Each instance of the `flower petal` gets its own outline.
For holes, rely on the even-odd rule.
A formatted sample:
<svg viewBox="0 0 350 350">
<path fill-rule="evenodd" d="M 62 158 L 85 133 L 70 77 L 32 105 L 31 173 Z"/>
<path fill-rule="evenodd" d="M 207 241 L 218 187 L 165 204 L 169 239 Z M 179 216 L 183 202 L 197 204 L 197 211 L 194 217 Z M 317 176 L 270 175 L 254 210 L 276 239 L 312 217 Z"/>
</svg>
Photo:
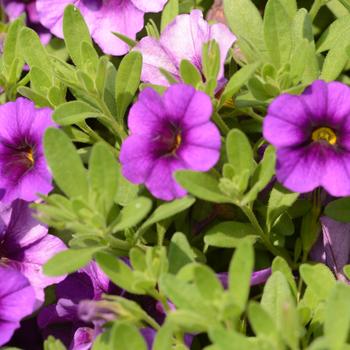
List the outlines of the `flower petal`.
<svg viewBox="0 0 350 350">
<path fill-rule="evenodd" d="M 131 0 L 132 3 L 140 10 L 146 13 L 149 12 L 158 12 L 162 10 L 167 1 L 168 0 L 151 0 L 153 1 L 147 0 Z"/>
</svg>

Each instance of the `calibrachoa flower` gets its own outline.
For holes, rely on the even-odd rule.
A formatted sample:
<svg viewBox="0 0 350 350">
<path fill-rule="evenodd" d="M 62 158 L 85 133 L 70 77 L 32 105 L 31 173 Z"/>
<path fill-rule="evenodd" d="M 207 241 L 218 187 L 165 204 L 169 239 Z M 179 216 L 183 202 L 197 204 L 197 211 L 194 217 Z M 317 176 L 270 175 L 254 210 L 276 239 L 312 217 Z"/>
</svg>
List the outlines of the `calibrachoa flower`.
<svg viewBox="0 0 350 350">
<path fill-rule="evenodd" d="M 343 267 L 350 262 L 350 223 L 345 223 L 339 222 L 327 217 L 323 217 L 319 220 L 321 221 L 322 232 L 317 242 L 314 246 L 310 254 L 311 258 L 316 261 L 322 262 L 332 269 L 338 279 L 344 281 L 348 281 L 343 273 Z"/>
<path fill-rule="evenodd" d="M 23 98 L 19 98 L 14 102 L 9 102 L 0 106 L 0 191 L 2 195 L 1 201 L 8 203 L 18 198 L 28 201 L 33 201 L 38 199 L 37 193 L 48 194 L 52 189 L 52 177 L 44 158 L 42 141 L 44 133 L 48 127 L 55 125 L 51 118 L 52 110 L 48 108 L 43 108 L 37 109 L 33 102 Z"/>
<path fill-rule="evenodd" d="M 196 66 L 199 71 L 202 71 L 202 50 L 203 44 L 215 39 L 220 48 L 221 66 L 218 79 L 223 78 L 224 68 L 224 64 L 228 51 L 237 38 L 235 37 L 224 24 L 220 24 L 209 25 L 203 18 L 202 12 L 198 10 L 194 10 L 189 14 L 178 15 L 173 22 L 163 31 L 159 40 L 151 37 L 146 37 L 141 40 L 135 48 L 135 50 L 140 51 L 143 57 L 143 66 L 141 79 L 146 82 L 168 86 L 169 83 L 159 70 L 160 67 L 165 69 L 172 74 L 180 81 L 180 75 L 179 68 L 182 60 L 186 59 Z"/>
<path fill-rule="evenodd" d="M 0 204 L 0 262 L 17 270 L 23 274 L 29 281 L 35 290 L 36 302 L 36 306 L 40 306 L 44 300 L 44 288 L 52 284 L 60 282 L 63 278 L 59 277 L 52 278 L 45 276 L 42 272 L 42 267 L 52 256 L 66 248 L 63 242 L 58 238 L 47 233 L 48 229 L 32 217 L 34 211 L 29 208 L 27 201 L 17 200 L 10 205 L 6 205 Z"/>
<path fill-rule="evenodd" d="M 95 262 L 92 262 L 77 272 L 70 275 L 63 281 L 56 286 L 57 304 L 46 307 L 40 312 L 38 319 L 39 326 L 43 331 L 44 336 L 53 335 L 64 343 L 70 350 L 77 350 L 90 349 L 94 338 L 101 332 L 101 328 L 97 325 L 85 322 L 80 319 L 78 312 L 79 303 L 83 300 L 100 300 L 103 293 L 111 293 L 116 292 L 117 288 L 110 282 L 107 276 L 103 273 Z"/>
<path fill-rule="evenodd" d="M 219 158 L 219 153 L 221 143 L 220 134 L 214 123 L 210 122 L 212 111 L 211 99 L 204 93 L 197 91 L 191 86 L 183 84 L 174 84 L 161 96 L 151 88 L 147 88 L 140 93 L 138 101 L 132 107 L 129 114 L 128 124 L 131 134 L 122 145 L 120 155 L 123 175 L 130 181 L 136 184 L 143 183 L 155 197 L 165 200 L 171 200 L 185 195 L 186 191 L 175 182 L 173 175 L 176 170 L 187 169 L 201 171 L 207 171 L 215 165 Z"/>
<path fill-rule="evenodd" d="M 162 10 L 167 0 L 37 0 L 37 7 L 40 19 L 42 24 L 51 30 L 52 33 L 63 39 L 62 21 L 65 7 L 69 4 L 74 4 L 81 12 L 89 28 L 92 37 L 105 53 L 115 55 L 122 55 L 129 51 L 129 46 L 111 33 L 118 32 L 135 40 L 136 34 L 143 28 L 144 22 L 144 13 L 151 12 L 158 12 Z"/>
<path fill-rule="evenodd" d="M 20 327 L 20 320 L 29 315 L 35 310 L 35 294 L 33 289 L 28 280 L 20 273 L 14 269 L 0 264 L 0 274 L 1 278 L 0 289 L 0 346 L 6 344 L 11 338 L 15 330 Z"/>
<path fill-rule="evenodd" d="M 310 192 L 321 185 L 332 196 L 346 196 L 350 194 L 350 88 L 344 84 L 337 82 L 328 83 L 318 80 L 305 90 L 301 96 L 286 94 L 281 95 L 275 99 L 269 107 L 267 116 L 264 121 L 263 132 L 265 139 L 277 148 L 277 164 L 276 175 L 278 180 L 287 188 L 295 192 Z"/>
<path fill-rule="evenodd" d="M 24 13 L 26 13 L 27 17 L 27 25 L 36 31 L 44 45 L 48 44 L 51 38 L 51 35 L 48 29 L 46 28 L 40 23 L 36 6 L 36 0 L 30 0 L 26 1 L 22 0 L 0 0 L 8 17 L 11 22 Z"/>
</svg>

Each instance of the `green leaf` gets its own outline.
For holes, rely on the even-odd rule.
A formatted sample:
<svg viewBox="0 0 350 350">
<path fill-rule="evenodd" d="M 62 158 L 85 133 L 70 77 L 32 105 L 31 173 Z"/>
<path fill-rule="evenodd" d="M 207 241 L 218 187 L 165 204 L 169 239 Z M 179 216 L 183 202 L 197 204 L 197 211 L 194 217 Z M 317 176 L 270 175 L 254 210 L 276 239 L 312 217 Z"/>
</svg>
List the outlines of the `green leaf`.
<svg viewBox="0 0 350 350">
<path fill-rule="evenodd" d="M 72 273 L 85 266 L 93 259 L 94 254 L 104 248 L 101 247 L 88 247 L 90 248 L 76 249 L 69 249 L 61 252 L 57 254 L 53 257 L 44 265 L 43 270 L 44 274 L 51 276 L 61 276 L 68 273 Z"/>
<path fill-rule="evenodd" d="M 249 296 L 251 275 L 253 271 L 254 265 L 254 252 L 253 247 L 251 242 L 244 240 L 238 246 L 230 263 L 229 270 L 229 292 L 235 304 L 240 307 L 241 311 L 243 311 L 247 302 Z"/>
<path fill-rule="evenodd" d="M 350 47 L 350 39 L 346 38 L 343 43 L 339 44 L 339 46 L 334 47 L 329 51 L 323 64 L 321 76 L 320 78 L 328 82 L 335 80 L 341 73 L 344 69 L 347 62 L 348 62 L 349 58 L 347 51 Z"/>
<path fill-rule="evenodd" d="M 200 294 L 203 298 L 208 300 L 209 303 L 213 303 L 215 300 L 219 300 L 224 290 L 222 285 L 216 276 L 213 270 L 208 267 L 209 266 L 203 265 L 197 265 L 194 269 L 194 282 Z"/>
<path fill-rule="evenodd" d="M 134 96 L 139 86 L 142 67 L 142 56 L 140 52 L 134 51 L 124 57 L 119 66 L 116 78 L 115 92 L 117 107 L 117 117 L 119 120 L 123 120 L 124 115 Z"/>
<path fill-rule="evenodd" d="M 287 63 L 290 57 L 292 45 L 292 35 L 291 31 L 293 19 L 285 8 L 284 3 L 280 0 L 269 0 L 265 8 L 264 17 L 264 33 L 265 43 L 271 60 L 277 68 L 281 67 L 283 64 Z"/>
<path fill-rule="evenodd" d="M 280 271 L 284 276 L 288 282 L 294 297 L 296 298 L 297 296 L 297 288 L 295 278 L 291 269 L 286 261 L 282 258 L 277 256 L 273 261 L 271 268 L 272 268 L 272 273 L 276 271 Z"/>
<path fill-rule="evenodd" d="M 338 350 L 344 349 L 343 347 L 347 342 L 350 325 L 350 290 L 349 286 L 341 283 L 337 283 L 332 290 L 326 305 L 325 314 L 324 333 L 329 345 L 329 348 L 333 350 Z"/>
<path fill-rule="evenodd" d="M 325 215 L 337 221 L 344 222 L 350 222 L 350 197 L 345 197 L 347 198 L 343 198 L 337 199 L 331 202 L 326 206 L 325 211 Z"/>
<path fill-rule="evenodd" d="M 181 61 L 180 66 L 180 74 L 182 79 L 184 83 L 192 85 L 193 87 L 197 87 L 198 84 L 202 82 L 202 79 L 201 74 L 195 66 L 189 61 L 185 59 Z"/>
<path fill-rule="evenodd" d="M 254 350 L 258 350 L 257 346 L 251 342 L 250 342 L 248 337 L 244 337 L 243 335 L 231 330 L 231 331 L 226 330 L 220 327 L 221 328 L 214 328 L 209 331 L 209 336 L 213 343 L 218 346 L 220 350 L 240 350 L 245 349 Z"/>
<path fill-rule="evenodd" d="M 227 137 L 226 144 L 226 149 L 227 155 L 229 162 L 232 166 L 236 175 L 241 176 L 247 169 L 251 176 L 255 168 L 255 164 L 253 156 L 253 151 L 251 147 L 250 143 L 247 137 L 243 132 L 238 129 L 234 129 L 229 132 Z"/>
<path fill-rule="evenodd" d="M 273 146 L 268 146 L 265 151 L 263 158 L 256 169 L 253 178 L 254 184 L 252 188 L 242 200 L 241 204 L 244 205 L 255 200 L 259 192 L 263 190 L 267 186 L 275 172 L 276 155 Z"/>
<path fill-rule="evenodd" d="M 180 199 L 177 199 L 171 202 L 162 204 L 159 206 L 145 222 L 142 226 L 144 228 L 148 227 L 156 223 L 166 219 L 175 215 L 187 209 L 192 206 L 196 199 L 190 196 L 187 196 Z"/>
<path fill-rule="evenodd" d="M 52 172 L 56 183 L 67 196 L 72 197 L 79 197 L 88 198 L 88 188 L 87 173 L 79 156 L 74 146 L 67 135 L 62 130 L 54 128 L 48 128 L 44 136 L 44 149 L 45 157 Z"/>
<path fill-rule="evenodd" d="M 291 192 L 279 184 L 276 184 L 273 188 L 270 195 L 268 206 L 266 222 L 268 230 L 270 231 L 277 218 L 282 214 L 290 207 L 293 205 L 299 196 L 298 193 Z"/>
<path fill-rule="evenodd" d="M 64 126 L 78 123 L 88 118 L 96 118 L 103 115 L 98 110 L 94 108 L 90 105 L 82 101 L 71 101 L 61 105 L 54 111 L 53 116 L 54 121 L 60 125 Z"/>
<path fill-rule="evenodd" d="M 100 252 L 96 254 L 96 260 L 98 264 L 110 279 L 114 283 L 121 288 L 131 293 L 138 294 L 144 294 L 144 289 L 135 287 L 134 283 L 135 281 L 134 277 L 133 272 L 129 266 L 122 261 L 109 254 Z"/>
<path fill-rule="evenodd" d="M 19 38 L 20 42 L 20 49 L 23 56 L 25 60 L 31 68 L 32 66 L 41 67 L 39 68 L 43 71 L 49 76 L 52 77 L 52 67 L 47 53 L 41 42 L 37 33 L 33 30 L 25 27 L 21 29 Z"/>
<path fill-rule="evenodd" d="M 118 171 L 117 161 L 107 145 L 103 143 L 97 143 L 93 147 L 89 162 L 89 168 L 88 177 L 90 190 L 99 194 L 100 194 L 104 209 L 103 212 L 106 216 L 113 205 L 117 189 Z"/>
<path fill-rule="evenodd" d="M 165 31 L 164 30 L 170 22 L 172 22 L 175 17 L 179 14 L 179 0 L 169 0 L 163 9 L 161 19 L 161 32 Z"/>
<path fill-rule="evenodd" d="M 8 71 L 12 64 L 14 60 L 20 56 L 21 48 L 20 49 L 19 36 L 21 30 L 24 26 L 24 18 L 21 16 L 14 21 L 10 23 L 7 34 L 5 38 L 3 50 L 3 61 Z"/>
<path fill-rule="evenodd" d="M 45 341 L 43 345 L 43 349 L 46 350 L 66 350 L 66 348 L 62 343 L 60 340 L 56 339 L 52 336 L 49 336 Z M 9 350 L 11 349 L 9 348 L 5 348 Z"/>
<path fill-rule="evenodd" d="M 122 174 L 120 164 L 118 164 L 119 172 L 118 170 L 117 191 L 115 199 L 116 203 L 122 206 L 125 206 L 136 198 L 139 190 L 139 186 L 133 184 L 126 179 Z"/>
<path fill-rule="evenodd" d="M 81 52 L 81 43 L 84 42 L 92 46 L 92 41 L 90 35 L 89 30 L 85 22 L 83 17 L 80 12 L 76 7 L 72 5 L 68 5 L 65 9 L 63 19 L 63 32 L 66 46 L 69 54 L 75 64 L 80 68 L 84 66 L 85 62 L 84 58 Z"/>
<path fill-rule="evenodd" d="M 169 322 L 165 321 L 161 327 L 157 332 L 153 345 L 152 350 L 173 350 L 172 343 L 173 345 L 173 333 L 175 332 L 175 328 L 174 325 Z"/>
<path fill-rule="evenodd" d="M 215 225 L 206 232 L 204 237 L 204 241 L 207 246 L 213 246 L 225 248 L 234 248 L 238 246 L 242 239 L 249 239 L 253 243 L 257 238 L 256 232 L 254 228 L 251 224 L 232 221 L 226 221 Z"/>
<path fill-rule="evenodd" d="M 115 222 L 112 224 L 112 228 L 113 232 L 122 231 L 128 228 L 132 228 L 142 221 L 147 215 L 150 211 L 152 207 L 152 202 L 149 198 L 143 197 L 138 197 L 126 205 L 121 211 Z"/>
<path fill-rule="evenodd" d="M 135 326 L 129 323 L 125 322 L 119 322 L 121 321 L 115 323 L 111 331 L 111 340 L 110 349 L 136 350 L 146 350 L 148 349 L 145 341 L 143 337 Z"/>
<path fill-rule="evenodd" d="M 195 254 L 185 235 L 183 233 L 177 232 L 172 237 L 169 247 L 168 259 L 169 261 L 169 273 L 176 274 L 181 268 L 187 264 L 195 261 Z"/>
<path fill-rule="evenodd" d="M 306 284 L 320 301 L 327 299 L 330 293 L 336 282 L 334 277 L 331 271 L 323 264 L 310 265 L 308 264 L 304 264 L 300 266 L 300 274 L 302 278 Z"/>
<path fill-rule="evenodd" d="M 230 203 L 231 199 L 220 192 L 219 183 L 214 177 L 207 173 L 185 170 L 183 171 L 177 171 L 175 174 L 175 178 L 178 183 L 192 194 L 198 198 L 212 202 L 219 203 Z"/>
<path fill-rule="evenodd" d="M 233 75 L 232 76 L 226 85 L 220 99 L 220 107 L 222 107 L 225 102 L 226 101 L 235 95 L 248 81 L 253 75 L 260 64 L 258 61 L 257 63 L 255 63 L 244 66 L 240 69 Z"/>
<path fill-rule="evenodd" d="M 228 22 L 229 26 L 232 31 L 236 36 L 245 38 L 249 42 L 258 49 L 258 51 L 262 52 L 266 51 L 262 35 L 263 31 L 263 24 L 261 16 L 258 10 L 255 6 L 251 0 L 224 0 L 224 6 L 225 16 Z"/>
</svg>

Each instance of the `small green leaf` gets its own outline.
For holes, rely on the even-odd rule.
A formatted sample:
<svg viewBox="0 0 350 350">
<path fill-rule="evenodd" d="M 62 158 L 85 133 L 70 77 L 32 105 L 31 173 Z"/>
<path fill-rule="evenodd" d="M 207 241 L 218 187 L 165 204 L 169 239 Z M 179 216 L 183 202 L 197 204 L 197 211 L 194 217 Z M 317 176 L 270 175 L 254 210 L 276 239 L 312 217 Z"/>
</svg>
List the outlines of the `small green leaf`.
<svg viewBox="0 0 350 350">
<path fill-rule="evenodd" d="M 88 247 L 90 248 L 76 249 L 69 249 L 61 252 L 57 254 L 53 257 L 44 265 L 43 270 L 44 273 L 49 276 L 61 276 L 68 273 L 72 273 L 85 266 L 91 261 L 95 253 L 104 248 L 101 247 Z"/>
<path fill-rule="evenodd" d="M 189 208 L 195 201 L 195 197 L 187 196 L 180 199 L 177 199 L 171 202 L 162 204 L 156 209 L 143 225 L 142 227 L 145 228 L 175 215 Z"/>
<path fill-rule="evenodd" d="M 75 64 L 79 67 L 83 67 L 85 63 L 84 58 L 81 53 L 81 43 L 84 42 L 92 46 L 92 41 L 90 35 L 89 30 L 85 22 L 83 17 L 80 12 L 76 7 L 72 5 L 68 5 L 65 9 L 63 19 L 63 32 L 66 46 L 70 56 Z"/>
<path fill-rule="evenodd" d="M 191 85 L 195 88 L 200 82 L 201 84 L 202 80 L 201 74 L 195 66 L 189 61 L 185 59 L 181 61 L 180 66 L 180 74 L 183 81 L 184 82 Z"/>
<path fill-rule="evenodd" d="M 248 239 L 253 243 L 258 237 L 253 226 L 251 224 L 232 221 L 226 221 L 215 225 L 208 230 L 205 234 L 204 239 L 205 244 L 209 246 L 213 246 L 225 248 L 234 248 L 238 246 L 242 239 Z"/>
<path fill-rule="evenodd" d="M 175 178 L 178 183 L 192 194 L 198 198 L 212 202 L 219 203 L 230 203 L 231 199 L 220 192 L 219 183 L 214 177 L 207 173 L 197 172 L 186 170 L 182 171 L 177 171 L 175 174 Z"/>
<path fill-rule="evenodd" d="M 113 232 L 122 231 L 128 228 L 131 228 L 136 225 L 145 218 L 150 211 L 152 207 L 152 202 L 149 198 L 143 197 L 138 197 L 126 205 L 121 211 L 115 222 L 112 224 L 112 228 Z"/>
<path fill-rule="evenodd" d="M 250 281 L 254 266 L 254 251 L 251 243 L 244 239 L 238 246 L 231 261 L 229 269 L 229 292 L 235 304 L 240 307 L 241 311 L 243 311 L 247 302 L 249 294 L 250 288 Z"/>
<path fill-rule="evenodd" d="M 96 118 L 102 115 L 99 111 L 88 104 L 82 101 L 71 101 L 61 105 L 54 111 L 53 116 L 54 121 L 60 125 L 64 126 L 78 123 L 88 118 Z"/>
<path fill-rule="evenodd" d="M 117 117 L 119 120 L 123 120 L 124 115 L 134 96 L 139 86 L 142 67 L 142 54 L 134 50 L 124 57 L 119 66 L 116 78 L 115 92 L 117 107 Z"/>
<path fill-rule="evenodd" d="M 208 302 L 212 302 L 215 300 L 219 300 L 222 295 L 223 287 L 221 283 L 216 276 L 213 270 L 211 270 L 208 266 L 204 265 L 197 265 L 194 269 L 194 282 L 200 294 L 203 298 L 208 300 Z"/>
<path fill-rule="evenodd" d="M 175 17 L 179 14 L 179 0 L 169 0 L 165 6 L 162 12 L 161 21 L 161 32 L 165 31 L 164 30 L 170 22 L 172 22 Z"/>
<path fill-rule="evenodd" d="M 337 221 L 344 222 L 350 222 L 350 197 L 346 197 L 344 198 L 336 199 L 328 204 L 325 209 L 325 215 Z"/>
<path fill-rule="evenodd" d="M 79 156 L 74 146 L 67 135 L 62 130 L 54 128 L 48 128 L 44 137 L 44 149 L 45 157 L 52 172 L 55 180 L 57 184 L 66 195 L 70 197 L 79 197 L 88 198 L 88 188 L 87 173 Z"/>
<path fill-rule="evenodd" d="M 110 349 L 136 350 L 147 350 L 147 346 L 144 339 L 138 330 L 135 326 L 126 322 L 122 322 L 118 321 L 113 327 L 111 331 L 111 338 Z"/>
</svg>

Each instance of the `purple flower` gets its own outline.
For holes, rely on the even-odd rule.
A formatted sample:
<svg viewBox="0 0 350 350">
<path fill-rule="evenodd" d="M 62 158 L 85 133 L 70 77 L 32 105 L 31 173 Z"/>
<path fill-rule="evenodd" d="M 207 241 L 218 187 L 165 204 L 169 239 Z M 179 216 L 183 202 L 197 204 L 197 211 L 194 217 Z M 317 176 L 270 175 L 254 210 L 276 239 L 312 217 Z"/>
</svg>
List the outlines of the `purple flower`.
<svg viewBox="0 0 350 350">
<path fill-rule="evenodd" d="M 90 349 L 92 342 L 101 330 L 99 326 L 92 323 L 88 323 L 81 320 L 78 314 L 79 303 L 84 300 L 100 300 L 103 293 L 112 293 L 118 290 L 109 280 L 107 276 L 103 273 L 95 262 L 91 263 L 77 272 L 68 276 L 67 278 L 56 286 L 57 304 L 46 307 L 41 311 L 38 317 L 38 321 L 39 327 L 43 330 L 44 336 L 52 335 L 59 339 L 71 350 L 77 350 Z"/>
<path fill-rule="evenodd" d="M 224 71 L 223 66 L 229 49 L 235 41 L 235 37 L 224 24 L 219 24 L 209 25 L 203 18 L 202 12 L 198 10 L 194 10 L 189 14 L 179 15 L 173 22 L 168 25 L 161 35 L 160 40 L 150 37 L 144 37 L 134 49 L 140 51 L 143 57 L 143 66 L 141 79 L 146 82 L 168 86 L 169 83 L 159 70 L 160 67 L 165 69 L 176 77 L 180 82 L 180 74 L 179 70 L 180 64 L 183 59 L 187 59 L 198 68 L 202 72 L 202 50 L 203 44 L 215 39 L 220 46 L 221 62 L 221 66 L 218 79 L 222 79 Z"/>
<path fill-rule="evenodd" d="M 54 255 L 58 252 L 66 249 L 64 243 L 58 238 L 47 233 L 48 229 L 32 217 L 33 212 L 29 207 L 27 202 L 19 200 L 15 200 L 11 205 L 6 205 L 0 204 L 0 262 L 13 268 L 19 271 L 27 278 L 34 289 L 36 298 L 36 306 L 40 306 L 44 300 L 44 288 L 50 285 L 61 281 L 63 277 L 50 278 L 44 275 L 42 271 L 42 266 Z"/>
<path fill-rule="evenodd" d="M 30 0 L 26 1 L 20 0 L 0 0 L 0 1 L 4 7 L 4 10 L 8 17 L 11 22 L 24 13 L 26 13 L 27 17 L 27 25 L 36 31 L 40 37 L 41 41 L 44 45 L 48 44 L 51 38 L 51 35 L 48 29 L 46 28 L 40 23 L 36 6 L 36 0 Z"/>
<path fill-rule="evenodd" d="M 210 120 L 212 112 L 212 106 L 210 98 L 202 92 L 196 91 L 193 87 L 182 84 L 175 84 L 168 88 L 166 92 L 161 96 L 151 88 L 147 88 L 140 93 L 138 101 L 132 107 L 129 114 L 128 124 L 131 134 L 122 145 L 120 155 L 123 175 L 131 182 L 137 184 L 143 183 L 155 197 L 165 200 L 171 200 L 185 195 L 186 191 L 176 183 L 172 174 L 179 169 L 188 169 L 200 171 L 206 171 L 213 167 L 220 157 L 220 134 L 216 126 Z"/>
<path fill-rule="evenodd" d="M 62 22 L 65 7 L 69 4 L 74 4 L 81 12 L 90 30 L 92 37 L 105 53 L 115 55 L 122 55 L 129 51 L 128 45 L 116 37 L 112 32 L 117 32 L 134 39 L 136 38 L 136 33 L 142 29 L 144 24 L 144 13 L 149 12 L 158 12 L 162 10 L 167 0 L 37 0 L 37 7 L 41 23 L 46 27 L 50 29 L 52 33 L 63 39 Z"/>
<path fill-rule="evenodd" d="M 310 255 L 313 260 L 325 263 L 335 274 L 338 279 L 344 281 L 348 281 L 343 273 L 343 267 L 350 262 L 350 223 L 345 223 L 339 222 L 327 217 L 322 217 L 321 219 L 322 233 L 318 240 L 312 249 Z"/>
<path fill-rule="evenodd" d="M 269 107 L 267 116 L 264 121 L 263 132 L 265 139 L 277 148 L 277 167 L 276 171 L 277 179 L 287 188 L 296 192 L 310 192 L 321 185 L 332 196 L 346 196 L 350 194 L 350 89 L 347 85 L 337 82 L 326 83 L 318 80 L 305 90 L 301 96 L 286 94 L 281 95 L 275 99 Z"/>
<path fill-rule="evenodd" d="M 28 201 L 33 201 L 38 199 L 37 193 L 48 194 L 52 189 L 52 177 L 45 160 L 43 152 L 42 138 L 47 128 L 55 125 L 51 118 L 52 111 L 48 108 L 37 109 L 33 102 L 23 98 L 19 98 L 14 102 L 9 102 L 0 106 L 0 189 L 2 196 L 1 201 L 8 203 L 18 198 Z"/>
<path fill-rule="evenodd" d="M 6 344 L 10 339 L 17 328 L 19 328 L 21 319 L 31 314 L 35 309 L 35 294 L 33 289 L 28 280 L 20 273 L 14 269 L 5 266 L 0 264 L 0 274 L 1 278 L 0 289 L 0 346 Z"/>
<path fill-rule="evenodd" d="M 250 285 L 253 286 L 263 284 L 267 281 L 270 276 L 272 272 L 271 268 L 267 268 L 265 269 L 264 269 L 253 272 L 251 279 Z M 224 288 L 228 288 L 228 275 L 227 271 L 222 273 L 218 273 L 217 275 L 219 279 L 224 287 Z"/>
</svg>

